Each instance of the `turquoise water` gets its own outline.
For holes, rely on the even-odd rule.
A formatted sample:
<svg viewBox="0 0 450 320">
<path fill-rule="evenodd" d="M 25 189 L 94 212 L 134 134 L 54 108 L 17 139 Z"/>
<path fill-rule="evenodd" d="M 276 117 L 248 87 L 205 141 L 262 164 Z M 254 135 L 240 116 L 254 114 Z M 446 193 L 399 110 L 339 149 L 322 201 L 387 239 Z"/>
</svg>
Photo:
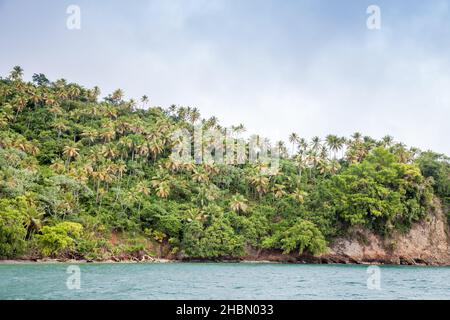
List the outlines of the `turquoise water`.
<svg viewBox="0 0 450 320">
<path fill-rule="evenodd" d="M 368 289 L 367 282 L 371 274 L 367 274 L 367 266 L 349 265 L 303 265 L 285 264 L 201 263 L 170 263 L 168 264 L 80 264 L 80 289 L 68 289 L 66 283 L 71 274 L 67 273 L 68 264 L 32 264 L 0 265 L 0 299 L 450 299 L 450 267 L 380 266 L 380 290 Z"/>
</svg>

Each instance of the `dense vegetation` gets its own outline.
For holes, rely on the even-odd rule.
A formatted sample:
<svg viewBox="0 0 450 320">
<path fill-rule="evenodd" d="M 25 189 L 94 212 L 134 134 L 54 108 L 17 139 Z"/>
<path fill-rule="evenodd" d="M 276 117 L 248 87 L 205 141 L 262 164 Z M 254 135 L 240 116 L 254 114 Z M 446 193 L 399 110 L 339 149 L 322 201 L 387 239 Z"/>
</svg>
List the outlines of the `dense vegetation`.
<svg viewBox="0 0 450 320">
<path fill-rule="evenodd" d="M 370 229 L 384 236 L 396 230 L 407 230 L 412 223 L 425 217 L 435 194 L 448 204 L 450 191 L 449 160 L 446 156 L 409 148 L 387 136 L 379 141 L 355 132 L 349 139 L 330 135 L 323 140 L 316 136 L 309 142 L 294 133 L 289 137 L 289 145 L 277 142 L 282 154 L 279 170 L 269 175 L 262 174 L 263 163 L 249 163 L 236 165 L 181 163 L 169 158 L 172 148 L 171 133 L 180 128 L 192 131 L 195 125 L 238 133 L 244 131 L 243 124 L 227 129 L 220 126 L 216 118 L 203 119 L 196 108 L 173 106 L 166 109 L 147 106 L 149 99 L 145 96 L 138 102 L 124 100 L 120 88 L 100 101 L 98 88 L 88 89 L 63 79 L 51 82 L 42 74 L 34 74 L 32 83 L 24 81 L 22 68 L 16 66 L 7 78 L 0 78 L 0 257 L 40 256 L 103 259 L 139 252 L 154 254 L 159 242 L 182 257 L 209 258 L 243 256 L 248 247 L 278 249 L 287 253 L 304 251 L 314 254 L 325 253 L 328 241 L 356 226 Z"/>
</svg>

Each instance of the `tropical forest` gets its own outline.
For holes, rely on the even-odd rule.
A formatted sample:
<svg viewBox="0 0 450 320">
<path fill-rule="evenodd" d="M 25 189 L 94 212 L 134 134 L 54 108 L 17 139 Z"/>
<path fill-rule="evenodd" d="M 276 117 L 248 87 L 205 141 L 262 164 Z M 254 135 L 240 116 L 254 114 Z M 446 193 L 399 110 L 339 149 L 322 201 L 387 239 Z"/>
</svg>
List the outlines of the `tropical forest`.
<svg viewBox="0 0 450 320">
<path fill-rule="evenodd" d="M 355 227 L 366 229 L 384 238 L 395 232 L 407 232 L 413 224 L 427 218 L 436 202 L 446 208 L 450 203 L 450 162 L 446 155 L 407 146 L 388 135 L 376 139 L 358 132 L 346 137 L 330 134 L 324 137 L 306 137 L 294 132 L 286 140 L 272 143 L 279 149 L 279 165 L 275 171 L 266 172 L 264 162 L 227 163 L 178 161 L 170 156 L 175 145 L 171 134 L 180 129 L 192 133 L 198 125 L 204 130 L 212 129 L 237 135 L 246 135 L 245 125 L 223 126 L 216 117 L 203 118 L 196 107 L 176 105 L 161 107 L 152 105 L 150 97 L 145 95 L 135 100 L 125 98 L 122 89 L 103 95 L 98 87 L 87 88 L 63 79 L 51 81 L 42 73 L 34 74 L 31 81 L 24 80 L 22 67 L 17 66 L 0 80 L 0 259 L 84 259 L 92 261 L 118 260 L 159 256 L 163 247 L 166 255 L 178 259 L 241 259 L 250 249 L 316 256 L 327 252 L 329 244 L 334 238 L 344 236 Z M 250 139 L 259 138 L 251 135 L 245 142 L 247 153 Z"/>
</svg>

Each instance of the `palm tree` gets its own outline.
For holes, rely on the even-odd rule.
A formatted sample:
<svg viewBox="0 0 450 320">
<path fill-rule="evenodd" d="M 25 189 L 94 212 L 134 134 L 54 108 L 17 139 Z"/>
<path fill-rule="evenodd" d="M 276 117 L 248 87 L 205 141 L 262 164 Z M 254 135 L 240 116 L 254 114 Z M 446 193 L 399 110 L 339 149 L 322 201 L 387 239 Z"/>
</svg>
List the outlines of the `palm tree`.
<svg viewBox="0 0 450 320">
<path fill-rule="evenodd" d="M 317 150 L 319 149 L 321 145 L 321 141 L 320 137 L 316 136 L 312 138 L 311 143 L 311 147 L 313 150 Z"/>
<path fill-rule="evenodd" d="M 14 120 L 16 120 L 19 113 L 24 109 L 28 102 L 28 100 L 24 95 L 20 95 L 16 97 L 15 97 L 13 101 L 13 105 L 15 106 L 16 110 L 16 114 Z"/>
<path fill-rule="evenodd" d="M 180 161 L 175 160 L 171 159 L 168 159 L 165 163 L 165 168 L 173 172 L 176 172 L 180 170 L 182 166 L 182 162 Z"/>
<path fill-rule="evenodd" d="M 214 116 L 210 117 L 206 122 L 206 127 L 209 128 L 215 127 L 218 123 L 218 118 Z"/>
<path fill-rule="evenodd" d="M 301 177 L 303 171 L 306 167 L 306 160 L 303 155 L 299 154 L 294 159 L 296 165 L 298 170 L 298 174 L 301 179 Z"/>
<path fill-rule="evenodd" d="M 269 183 L 269 181 L 267 177 L 261 174 L 259 174 L 252 177 L 251 176 L 250 182 L 251 184 L 255 189 L 259 196 L 260 198 L 261 196 L 261 195 L 267 192 L 267 188 Z"/>
<path fill-rule="evenodd" d="M 101 135 L 102 139 L 103 138 L 105 142 L 110 142 L 115 138 L 116 134 L 114 130 L 111 129 L 103 131 L 100 135 Z"/>
<path fill-rule="evenodd" d="M 388 135 L 385 136 L 381 139 L 382 143 L 385 147 L 390 147 L 392 144 L 394 140 L 392 136 Z"/>
<path fill-rule="evenodd" d="M 287 156 L 287 151 L 284 141 L 281 141 L 281 140 L 277 142 L 276 145 L 279 151 L 280 156 L 283 157 Z"/>
<path fill-rule="evenodd" d="M 238 213 L 242 212 L 244 213 L 246 212 L 248 208 L 247 199 L 243 198 L 245 197 L 239 194 L 236 194 L 236 195 L 232 197 L 230 204 L 230 209 L 235 212 Z"/>
<path fill-rule="evenodd" d="M 10 79 L 14 81 L 21 81 L 23 76 L 23 72 L 24 70 L 19 66 L 15 66 L 11 72 L 10 73 Z"/>
<path fill-rule="evenodd" d="M 289 140 L 292 144 L 292 154 L 294 154 L 295 143 L 296 145 L 299 141 L 299 138 L 298 134 L 294 133 L 291 133 L 289 137 Z"/>
<path fill-rule="evenodd" d="M 321 174 L 326 174 L 330 171 L 329 166 L 329 160 L 325 159 L 321 159 L 318 164 L 318 169 Z"/>
<path fill-rule="evenodd" d="M 192 178 L 195 182 L 200 183 L 206 183 L 209 181 L 209 177 L 207 172 L 204 169 L 200 168 L 198 169 L 194 168 L 194 171 L 192 175 Z"/>
<path fill-rule="evenodd" d="M 246 130 L 245 126 L 242 123 L 238 125 L 237 126 L 232 128 L 235 133 L 239 134 L 245 132 Z"/>
<path fill-rule="evenodd" d="M 339 138 L 335 135 L 327 135 L 325 139 L 326 144 L 330 150 L 334 152 L 334 158 L 336 158 L 336 152 L 338 148 Z"/>
<path fill-rule="evenodd" d="M 63 173 L 65 169 L 65 167 L 64 163 L 60 160 L 56 160 L 48 167 L 54 171 L 59 174 Z"/>
<path fill-rule="evenodd" d="M 118 154 L 117 150 L 114 146 L 110 145 L 106 146 L 103 146 L 102 153 L 102 155 L 106 158 L 110 159 L 111 160 L 116 158 Z"/>
<path fill-rule="evenodd" d="M 151 183 L 156 192 L 156 195 L 161 198 L 166 198 L 170 195 L 171 189 L 170 179 L 169 176 L 165 173 L 161 171 L 157 173 L 154 177 L 152 177 Z"/>
<path fill-rule="evenodd" d="M 362 139 L 362 134 L 360 132 L 356 132 L 351 135 L 353 136 L 351 136 L 356 143 L 360 143 Z"/>
<path fill-rule="evenodd" d="M 146 184 L 145 182 L 139 182 L 136 187 L 136 191 L 138 194 L 142 194 L 146 196 L 149 196 L 150 192 L 150 190 Z"/>
<path fill-rule="evenodd" d="M 124 173 L 127 172 L 127 166 L 124 161 L 120 160 L 119 160 L 117 164 L 117 171 L 119 175 L 119 179 L 122 179 Z"/>
<path fill-rule="evenodd" d="M 277 199 L 281 198 L 286 194 L 285 187 L 284 185 L 280 184 L 274 184 L 274 186 L 272 188 L 272 192 L 275 198 Z"/>
<path fill-rule="evenodd" d="M 337 160 L 333 159 L 333 161 L 332 159 L 329 165 L 329 169 L 330 173 L 335 174 L 340 170 L 341 166 L 339 162 Z"/>
<path fill-rule="evenodd" d="M 63 154 L 67 159 L 67 167 L 70 163 L 71 159 L 75 159 L 79 154 L 79 148 L 77 148 L 74 146 L 73 146 L 67 145 L 69 146 L 64 146 L 63 150 Z"/>
<path fill-rule="evenodd" d="M 6 127 L 8 124 L 8 120 L 6 115 L 2 113 L 0 115 L 0 128 Z"/>
<path fill-rule="evenodd" d="M 81 92 L 81 89 L 76 85 L 70 85 L 68 91 L 68 96 L 72 99 L 74 99 L 80 96 Z"/>
<path fill-rule="evenodd" d="M 93 102 L 97 101 L 98 98 L 101 93 L 101 91 L 99 87 L 95 85 L 93 89 L 89 91 L 89 96 L 92 102 L 93 100 Z"/>
<path fill-rule="evenodd" d="M 56 104 L 53 104 L 51 108 L 50 107 L 49 112 L 54 114 L 54 118 L 56 121 L 57 116 L 61 114 L 62 114 L 63 110 L 60 107 L 59 103 L 54 103 Z"/>
<path fill-rule="evenodd" d="M 201 115 L 197 108 L 193 108 L 190 113 L 189 115 L 189 119 L 190 119 L 192 125 L 193 125 L 200 119 Z"/>
<path fill-rule="evenodd" d="M 96 141 L 97 136 L 98 138 L 98 133 L 96 130 L 92 129 L 88 128 L 90 129 L 87 129 L 81 133 L 81 136 L 87 140 L 88 140 L 89 144 L 89 146 Z"/>
<path fill-rule="evenodd" d="M 144 109 L 149 101 L 149 99 L 147 95 L 143 95 L 141 98 L 141 101 L 142 103 Z"/>
<path fill-rule="evenodd" d="M 412 159 L 412 155 L 410 151 L 408 151 L 405 144 L 401 143 L 398 143 L 393 146 L 393 147 L 395 154 L 399 157 L 399 161 L 402 163 L 407 163 Z"/>
<path fill-rule="evenodd" d="M 161 139 L 152 139 L 149 143 L 149 149 L 151 153 L 154 160 L 156 160 L 157 156 L 163 151 L 164 147 L 163 142 L 162 143 Z"/>
<path fill-rule="evenodd" d="M 114 91 L 111 96 L 111 99 L 113 103 L 117 103 L 121 102 L 124 96 L 124 93 L 122 89 L 118 89 Z"/>
<path fill-rule="evenodd" d="M 304 203 L 304 199 L 306 195 L 307 197 L 307 193 L 298 188 L 296 189 L 295 189 L 293 193 L 290 195 L 291 197 L 292 198 L 299 203 L 302 204 Z"/>
<path fill-rule="evenodd" d="M 195 200 L 199 206 L 203 208 L 204 207 L 208 205 L 210 203 L 218 198 L 218 190 L 216 186 L 212 184 L 208 185 L 204 184 L 197 188 L 198 192 L 196 198 L 195 196 Z"/>
</svg>

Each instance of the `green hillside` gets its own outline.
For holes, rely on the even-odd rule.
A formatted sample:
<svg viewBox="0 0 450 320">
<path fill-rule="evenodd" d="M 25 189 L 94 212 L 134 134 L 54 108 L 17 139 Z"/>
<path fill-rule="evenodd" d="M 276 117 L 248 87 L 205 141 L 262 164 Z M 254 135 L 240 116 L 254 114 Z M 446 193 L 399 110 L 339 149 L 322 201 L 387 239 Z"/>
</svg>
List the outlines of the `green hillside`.
<svg viewBox="0 0 450 320">
<path fill-rule="evenodd" d="M 0 258 L 34 257 L 64 257 L 102 260 L 138 252 L 153 255 L 156 242 L 163 244 L 178 256 L 210 259 L 242 256 L 249 246 L 256 248 L 279 249 L 285 252 L 306 252 L 317 255 L 326 251 L 327 245 L 335 236 L 345 235 L 352 226 L 360 226 L 386 236 L 395 230 L 406 231 L 415 222 L 425 218 L 435 196 L 448 204 L 450 189 L 449 157 L 408 147 L 389 136 L 379 140 L 356 133 L 347 138 L 331 135 L 306 140 L 293 133 L 287 143 L 275 142 L 281 151 L 279 171 L 265 175 L 263 162 L 231 165 L 212 163 L 195 164 L 175 161 L 170 158 L 173 145 L 171 134 L 179 128 L 193 132 L 195 125 L 236 133 L 245 131 L 243 124 L 224 129 L 215 117 L 203 119 L 196 108 L 177 106 L 165 108 L 150 106 L 149 98 L 144 96 L 139 101 L 125 100 L 120 89 L 100 100 L 100 88 L 88 89 L 62 79 L 51 82 L 42 74 L 34 74 L 32 82 L 23 81 L 21 67 L 15 67 L 11 73 L 0 80 Z"/>
</svg>

